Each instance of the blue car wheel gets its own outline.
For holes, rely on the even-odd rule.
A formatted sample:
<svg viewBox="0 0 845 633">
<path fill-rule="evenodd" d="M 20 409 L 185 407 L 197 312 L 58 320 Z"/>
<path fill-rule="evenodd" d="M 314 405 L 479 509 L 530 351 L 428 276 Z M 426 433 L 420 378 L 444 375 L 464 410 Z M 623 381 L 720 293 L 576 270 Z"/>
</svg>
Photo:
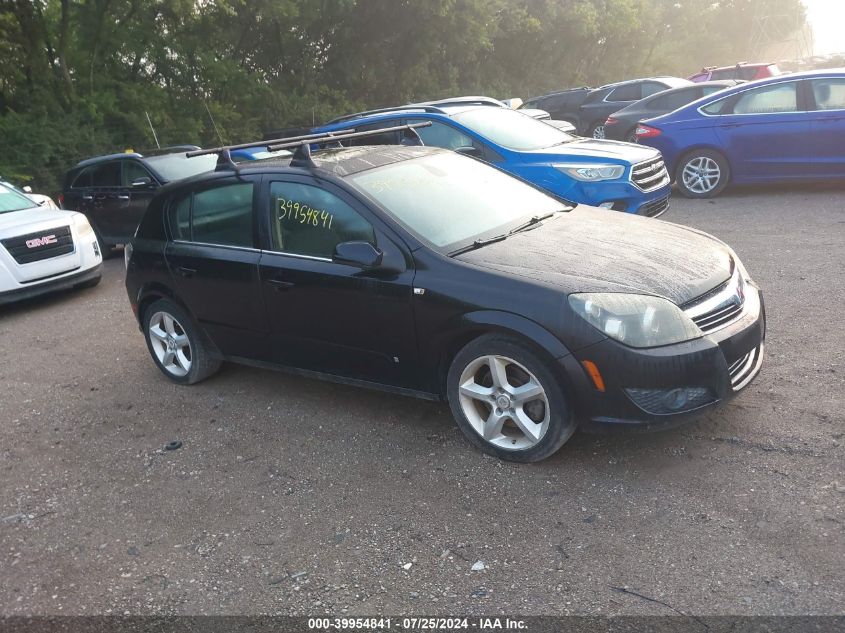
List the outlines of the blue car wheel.
<svg viewBox="0 0 845 633">
<path fill-rule="evenodd" d="M 715 197 L 726 187 L 730 180 L 730 167 L 724 156 L 716 151 L 704 149 L 690 151 L 679 161 L 676 173 L 676 182 L 682 195 L 689 198 L 706 198 Z"/>
</svg>

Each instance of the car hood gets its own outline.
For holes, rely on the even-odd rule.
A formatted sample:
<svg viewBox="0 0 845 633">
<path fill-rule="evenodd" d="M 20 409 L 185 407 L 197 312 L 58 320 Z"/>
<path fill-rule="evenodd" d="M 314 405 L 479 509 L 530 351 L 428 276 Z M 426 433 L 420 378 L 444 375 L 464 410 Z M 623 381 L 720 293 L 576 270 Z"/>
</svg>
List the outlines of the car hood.
<svg viewBox="0 0 845 633">
<path fill-rule="evenodd" d="M 580 205 L 571 211 L 563 213 L 535 228 L 458 256 L 461 261 L 560 287 L 563 292 L 624 292 L 662 296 L 680 306 L 729 280 L 733 264 L 731 250 L 720 241 L 702 232 L 662 221 Z"/>
<path fill-rule="evenodd" d="M 34 231 L 40 230 L 52 224 L 58 225 L 62 223 L 70 224 L 76 212 L 40 207 L 35 207 L 30 209 L 0 213 L 0 237 L 5 237 L 22 234 L 28 232 L 30 228 Z"/>
<path fill-rule="evenodd" d="M 652 148 L 618 141 L 582 138 L 577 138 L 571 142 L 527 152 L 537 155 L 542 155 L 548 158 L 549 162 L 576 160 L 583 157 L 592 160 L 610 159 L 615 163 L 623 163 L 634 164 L 653 159 L 659 156 L 659 152 Z"/>
</svg>

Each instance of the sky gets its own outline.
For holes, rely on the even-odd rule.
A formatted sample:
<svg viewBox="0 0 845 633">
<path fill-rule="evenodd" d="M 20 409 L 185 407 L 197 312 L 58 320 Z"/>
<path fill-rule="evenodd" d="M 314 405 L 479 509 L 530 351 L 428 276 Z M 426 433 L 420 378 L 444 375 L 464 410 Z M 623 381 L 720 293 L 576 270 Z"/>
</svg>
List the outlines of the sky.
<svg viewBox="0 0 845 633">
<path fill-rule="evenodd" d="M 807 10 L 807 19 L 813 31 L 815 54 L 820 55 L 841 52 L 845 52 L 845 0 L 802 0 Z"/>
</svg>

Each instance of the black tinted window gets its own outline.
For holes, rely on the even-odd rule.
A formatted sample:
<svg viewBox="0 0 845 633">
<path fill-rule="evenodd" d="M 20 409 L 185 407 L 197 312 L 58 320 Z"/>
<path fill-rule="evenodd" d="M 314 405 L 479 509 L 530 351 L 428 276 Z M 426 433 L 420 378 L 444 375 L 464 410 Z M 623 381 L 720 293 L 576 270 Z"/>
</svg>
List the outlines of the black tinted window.
<svg viewBox="0 0 845 633">
<path fill-rule="evenodd" d="M 93 175 L 93 186 L 98 187 L 115 187 L 120 185 L 121 177 L 121 165 L 119 161 L 111 161 L 99 165 L 95 167 Z"/>
<path fill-rule="evenodd" d="M 132 182 L 138 179 L 145 178 L 149 178 L 151 183 L 153 181 L 152 177 L 148 170 L 141 164 L 133 160 L 124 161 L 122 173 L 122 182 L 123 186 L 127 187 L 131 186 Z"/>
<path fill-rule="evenodd" d="M 253 183 L 242 183 L 213 188 L 194 194 L 191 215 L 191 239 L 196 242 L 249 247 L 253 246 L 253 228 L 252 217 Z"/>
<path fill-rule="evenodd" d="M 607 101 L 612 102 L 637 101 L 641 98 L 641 84 L 627 84 L 613 89 L 606 99 Z"/>
<path fill-rule="evenodd" d="M 396 145 L 400 143 L 399 133 L 396 131 L 380 134 L 342 142 L 344 146 L 381 145 Z M 399 121 L 386 121 L 365 126 L 355 126 L 354 132 L 362 132 L 376 130 L 399 125 Z"/>
<path fill-rule="evenodd" d="M 667 89 L 667 86 L 659 83 L 653 82 L 647 82 L 641 85 L 641 93 L 643 98 L 656 94 L 663 91 Z"/>
<path fill-rule="evenodd" d="M 188 241 L 191 239 L 190 232 L 190 220 L 191 196 L 188 195 L 174 201 L 171 208 L 171 224 L 173 231 L 173 237 L 177 240 L 184 240 Z"/>
<path fill-rule="evenodd" d="M 282 252 L 315 257 L 332 258 L 336 244 L 348 241 L 365 241 L 375 245 L 374 228 L 345 202 L 336 196 L 318 187 L 288 182 L 274 182 L 271 186 L 271 201 L 274 211 L 272 226 L 274 248 Z"/>
<path fill-rule="evenodd" d="M 84 188 L 91 187 L 93 183 L 92 177 L 94 169 L 93 167 L 88 167 L 79 172 L 73 182 L 71 186 L 74 188 Z"/>
<path fill-rule="evenodd" d="M 673 111 L 691 102 L 700 96 L 700 89 L 695 88 L 688 90 L 683 90 L 659 96 L 652 100 L 649 104 L 649 109 L 664 111 Z"/>
</svg>

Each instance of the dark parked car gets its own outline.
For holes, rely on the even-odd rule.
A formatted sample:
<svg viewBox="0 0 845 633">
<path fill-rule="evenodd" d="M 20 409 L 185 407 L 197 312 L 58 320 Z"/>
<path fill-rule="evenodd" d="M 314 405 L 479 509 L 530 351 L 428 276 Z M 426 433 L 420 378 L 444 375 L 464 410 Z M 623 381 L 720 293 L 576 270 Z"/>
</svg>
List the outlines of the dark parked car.
<svg viewBox="0 0 845 633">
<path fill-rule="evenodd" d="M 292 158 L 233 164 L 223 150 L 217 170 L 164 187 L 153 199 L 126 254 L 128 296 L 155 365 L 172 381 L 189 385 L 212 375 L 223 360 L 291 370 L 306 375 L 448 402 L 460 428 L 476 447 L 505 459 L 533 462 L 553 454 L 574 432 L 578 421 L 623 427 L 660 425 L 719 404 L 746 386 L 760 370 L 765 329 L 761 295 L 731 248 L 694 229 L 568 203 L 481 161 L 448 150 L 421 146 L 362 146 L 314 151 L 302 144 Z M 270 147 L 270 151 L 295 146 L 289 143 Z"/>
<path fill-rule="evenodd" d="M 206 156 L 186 158 L 185 151 L 199 148 L 195 146 L 177 146 L 143 154 L 130 152 L 97 157 L 81 161 L 66 173 L 62 193 L 59 198 L 61 208 L 80 212 L 86 215 L 95 232 L 104 258 L 109 257 L 113 246 L 127 242 L 132 236 L 149 202 L 159 187 L 167 183 L 213 169 L 215 162 L 213 157 Z"/>
<path fill-rule="evenodd" d="M 636 142 L 636 128 L 638 123 L 643 120 L 671 112 L 698 99 L 729 87 L 737 85 L 738 81 L 732 80 L 704 82 L 689 86 L 671 89 L 658 93 L 634 103 L 614 113 L 608 117 L 605 123 L 605 138 L 615 140 L 631 142 Z"/>
<path fill-rule="evenodd" d="M 672 88 L 691 85 L 691 81 L 673 77 L 655 77 L 627 81 L 610 84 L 594 89 L 580 88 L 530 100 L 524 107 L 539 108 L 548 111 L 553 119 L 570 121 L 575 127 L 578 134 L 603 139 L 605 121 L 612 113 L 653 94 Z M 554 99 L 563 100 L 560 105 L 555 104 Z M 545 99 L 553 102 L 546 104 Z"/>
</svg>

